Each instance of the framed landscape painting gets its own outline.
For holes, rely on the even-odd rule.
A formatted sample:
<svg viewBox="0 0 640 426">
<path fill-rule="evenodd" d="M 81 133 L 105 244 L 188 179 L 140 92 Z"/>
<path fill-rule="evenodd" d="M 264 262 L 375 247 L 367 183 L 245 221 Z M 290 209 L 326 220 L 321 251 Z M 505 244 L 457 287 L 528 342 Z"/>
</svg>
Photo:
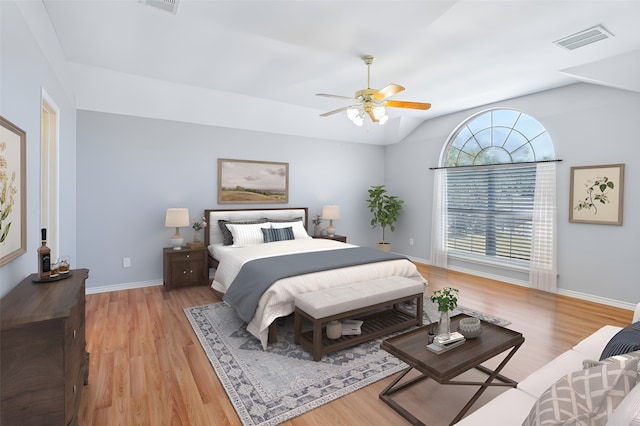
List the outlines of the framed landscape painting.
<svg viewBox="0 0 640 426">
<path fill-rule="evenodd" d="M 229 159 L 218 159 L 218 204 L 263 203 L 288 203 L 288 163 Z"/>
<path fill-rule="evenodd" d="M 26 252 L 26 133 L 0 115 L 0 266 L 4 265 Z"/>
<path fill-rule="evenodd" d="M 569 221 L 575 223 L 605 224 L 612 225 L 622 225 L 623 211 L 624 163 L 607 165 L 571 167 L 570 186 L 570 204 Z"/>
</svg>

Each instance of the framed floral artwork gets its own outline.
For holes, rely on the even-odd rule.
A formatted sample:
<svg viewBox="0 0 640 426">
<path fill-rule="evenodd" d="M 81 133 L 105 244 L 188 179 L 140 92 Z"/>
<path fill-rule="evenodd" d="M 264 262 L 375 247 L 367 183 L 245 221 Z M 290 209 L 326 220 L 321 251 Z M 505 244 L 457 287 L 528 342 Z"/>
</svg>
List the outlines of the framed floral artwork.
<svg viewBox="0 0 640 426">
<path fill-rule="evenodd" d="M 263 203 L 288 203 L 289 167 L 288 163 L 229 159 L 218 159 L 218 204 Z"/>
<path fill-rule="evenodd" d="M 613 164 L 609 165 L 603 165 L 571 167 L 570 186 L 570 202 L 569 221 L 575 223 L 582 223 L 616 225 L 622 225 L 623 219 L 624 164 Z"/>
<path fill-rule="evenodd" d="M 26 252 L 26 133 L 11 122 L 0 116 L 0 266 L 5 265 Z"/>
</svg>

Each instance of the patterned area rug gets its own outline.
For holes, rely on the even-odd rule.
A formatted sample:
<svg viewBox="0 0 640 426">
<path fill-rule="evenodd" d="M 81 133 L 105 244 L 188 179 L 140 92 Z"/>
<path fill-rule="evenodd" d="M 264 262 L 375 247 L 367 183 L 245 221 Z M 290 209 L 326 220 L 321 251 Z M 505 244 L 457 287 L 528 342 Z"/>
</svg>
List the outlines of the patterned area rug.
<svg viewBox="0 0 640 426">
<path fill-rule="evenodd" d="M 234 407 L 243 425 L 259 426 L 276 425 L 384 378 L 406 368 L 406 364 L 379 348 L 382 338 L 324 356 L 320 362 L 314 362 L 310 354 L 294 343 L 294 327 L 293 316 L 278 320 L 278 343 L 269 345 L 266 351 L 262 350 L 260 342 L 246 331 L 246 325 L 236 315 L 232 309 L 222 302 L 183 309 Z M 464 313 L 505 327 L 510 322 L 459 306 L 452 314 Z M 425 299 L 425 324 L 438 319 L 437 307 Z"/>
</svg>

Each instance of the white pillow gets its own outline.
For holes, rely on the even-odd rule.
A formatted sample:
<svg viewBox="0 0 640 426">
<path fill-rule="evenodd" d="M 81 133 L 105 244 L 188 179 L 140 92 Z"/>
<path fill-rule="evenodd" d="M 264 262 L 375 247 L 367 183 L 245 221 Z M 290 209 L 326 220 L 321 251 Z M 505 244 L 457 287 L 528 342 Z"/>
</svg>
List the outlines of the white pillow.
<svg viewBox="0 0 640 426">
<path fill-rule="evenodd" d="M 312 239 L 312 237 L 308 235 L 307 231 L 305 230 L 304 225 L 302 221 L 294 221 L 292 222 L 277 222 L 271 223 L 271 227 L 276 229 L 281 228 L 292 227 L 293 234 L 296 240 L 301 239 Z"/>
<path fill-rule="evenodd" d="M 636 384 L 633 389 L 629 392 L 615 409 L 608 420 L 607 426 L 636 426 L 640 425 L 640 384 Z"/>
<path fill-rule="evenodd" d="M 233 245 L 230 247 L 242 247 L 255 245 L 264 243 L 264 237 L 261 228 L 264 227 L 270 227 L 270 222 L 265 223 L 251 224 L 226 224 L 233 237 Z"/>
</svg>

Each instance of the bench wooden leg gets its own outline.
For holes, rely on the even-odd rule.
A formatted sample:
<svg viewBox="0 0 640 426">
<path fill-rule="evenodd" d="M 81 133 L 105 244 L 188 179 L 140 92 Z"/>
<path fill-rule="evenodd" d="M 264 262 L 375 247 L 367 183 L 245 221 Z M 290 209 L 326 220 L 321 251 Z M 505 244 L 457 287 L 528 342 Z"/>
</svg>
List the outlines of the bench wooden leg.
<svg viewBox="0 0 640 426">
<path fill-rule="evenodd" d="M 322 357 L 322 322 L 314 319 L 313 324 L 313 351 L 312 353 L 314 361 L 320 361 Z"/>
</svg>

